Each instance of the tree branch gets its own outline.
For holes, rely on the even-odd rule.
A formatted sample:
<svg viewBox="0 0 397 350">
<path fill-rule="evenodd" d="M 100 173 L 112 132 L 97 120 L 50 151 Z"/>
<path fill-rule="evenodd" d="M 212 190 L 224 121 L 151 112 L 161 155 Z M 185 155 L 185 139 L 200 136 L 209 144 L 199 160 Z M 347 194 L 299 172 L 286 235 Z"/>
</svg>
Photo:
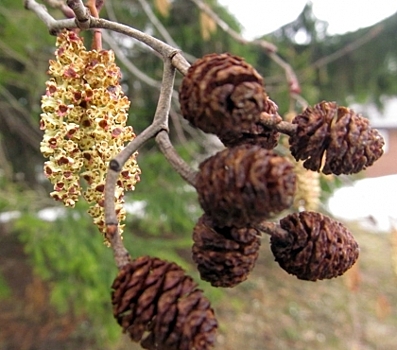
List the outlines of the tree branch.
<svg viewBox="0 0 397 350">
<path fill-rule="evenodd" d="M 67 4 L 73 11 L 75 15 L 75 22 L 78 28 L 84 30 L 86 30 L 90 28 L 90 20 L 91 16 L 90 12 L 87 7 L 85 7 L 82 1 L 83 0 L 67 0 Z"/>
<path fill-rule="evenodd" d="M 214 12 L 207 4 L 200 0 L 191 0 L 198 8 L 204 12 L 215 21 L 220 28 L 227 33 L 236 41 L 244 45 L 249 44 L 254 44 L 263 48 L 268 52 L 277 52 L 277 47 L 273 44 L 264 40 L 257 40 L 253 41 L 245 39 L 243 36 L 235 31 Z"/>
<path fill-rule="evenodd" d="M 139 41 L 145 44 L 160 54 L 164 59 L 168 58 L 172 59 L 173 64 L 182 74 L 186 74 L 187 70 L 190 65 L 182 55 L 179 50 L 143 32 L 125 25 L 99 18 L 95 18 L 89 15 L 89 11 L 84 6 L 81 0 L 68 0 L 68 4 L 76 14 L 76 18 L 72 19 L 56 20 L 49 14 L 44 6 L 40 5 L 34 0 L 25 0 L 25 7 L 28 9 L 33 11 L 47 26 L 51 34 L 55 34 L 63 29 L 74 29 L 72 28 L 89 29 L 97 28 L 108 29 L 126 35 Z"/>
<path fill-rule="evenodd" d="M 167 160 L 178 174 L 187 182 L 194 187 L 195 186 L 197 173 L 182 159 L 176 151 L 171 142 L 168 133 L 163 129 L 156 137 L 156 141 L 161 151 L 164 155 Z"/>
<path fill-rule="evenodd" d="M 372 40 L 380 34 L 384 29 L 384 25 L 378 25 L 372 29 L 367 33 L 363 36 L 345 46 L 339 50 L 334 52 L 328 56 L 320 58 L 311 65 L 310 69 L 315 68 L 317 69 L 327 65 L 332 62 L 338 59 L 355 50 L 361 46 Z"/>
<path fill-rule="evenodd" d="M 106 178 L 104 194 L 105 194 L 104 208 L 105 212 L 105 223 L 107 228 L 106 235 L 110 242 L 114 252 L 116 262 L 119 267 L 128 262 L 127 252 L 124 247 L 118 232 L 118 222 L 115 209 L 114 196 L 118 177 L 125 163 L 134 152 L 148 140 L 152 138 L 162 130 L 168 131 L 168 115 L 170 110 L 175 74 L 175 68 L 172 66 L 171 57 L 165 60 L 164 65 L 163 77 L 158 104 L 152 124 L 127 145 L 116 157 L 109 162 L 109 167 Z"/>
<path fill-rule="evenodd" d="M 133 64 L 131 60 L 129 60 L 114 38 L 105 30 L 102 34 L 104 42 L 114 51 L 115 55 L 120 62 L 124 65 L 127 70 L 137 78 L 146 84 L 159 90 L 160 90 L 161 86 L 161 82 L 157 81 L 141 71 L 138 67 Z"/>
<path fill-rule="evenodd" d="M 243 36 L 232 29 L 221 19 L 216 14 L 208 5 L 201 0 L 190 0 L 194 3 L 217 23 L 220 28 L 230 35 L 233 39 L 242 44 L 249 44 L 261 47 L 271 59 L 285 71 L 285 75 L 288 83 L 291 98 L 295 98 L 295 95 L 300 93 L 301 91 L 300 85 L 297 76 L 291 66 L 285 61 L 277 54 L 277 47 L 273 44 L 262 39 L 250 40 L 245 39 Z"/>
<path fill-rule="evenodd" d="M 266 221 L 264 221 L 260 223 L 253 227 L 263 233 L 267 234 L 271 236 L 276 235 L 281 237 L 286 235 L 287 237 L 288 233 L 286 230 L 282 229 L 280 225 L 274 222 Z"/>
<path fill-rule="evenodd" d="M 157 30 L 164 39 L 166 43 L 174 47 L 179 49 L 179 44 L 178 46 L 167 30 L 153 12 L 151 7 L 146 0 L 138 0 L 147 16 L 149 20 Z M 184 57 L 185 57 L 192 62 L 196 60 L 197 59 L 193 56 L 185 52 L 183 52 Z"/>
<path fill-rule="evenodd" d="M 55 33 L 59 30 L 65 28 L 71 29 L 76 27 L 83 29 L 101 28 L 111 30 L 126 35 L 143 43 L 162 56 L 164 63 L 163 77 L 160 86 L 160 94 L 155 114 L 152 123 L 123 149 L 114 159 L 110 160 L 106 176 L 104 193 L 105 199 L 104 204 L 106 231 L 106 237 L 111 244 L 117 266 L 122 267 L 130 261 L 130 257 L 120 237 L 114 199 L 118 179 L 124 165 L 131 156 L 146 142 L 150 139 L 156 137 L 156 142 L 167 160 L 183 179 L 195 187 L 196 173 L 177 153 L 170 141 L 168 133 L 169 125 L 169 116 L 174 88 L 175 73 L 177 69 L 185 75 L 190 65 L 178 49 L 136 29 L 114 22 L 92 16 L 80 0 L 66 0 L 75 15 L 74 19 L 61 20 L 57 21 L 51 17 L 43 6 L 37 4 L 36 0 L 25 0 L 25 7 L 35 12 L 38 16 L 47 26 L 51 33 Z M 264 114 L 262 116 L 262 124 L 289 135 L 294 135 L 297 126 L 282 121 L 279 116 Z M 291 67 L 275 54 L 275 47 L 262 41 L 255 43 L 266 48 L 267 52 L 279 65 L 283 67 L 290 82 L 290 93 L 297 93 L 296 88 L 292 87 L 296 78 Z M 129 69 L 152 86 L 159 87 L 158 83 L 150 79 L 129 62 L 124 55 L 119 55 Z M 212 16 L 223 29 L 228 31 L 233 35 L 239 35 L 226 26 L 205 4 L 198 0 L 191 0 L 199 6 L 204 6 L 206 13 Z M 240 36 L 237 40 L 241 42 L 248 42 Z M 113 46 L 115 51 L 120 48 Z M 112 47 L 111 40 L 107 39 Z"/>
</svg>

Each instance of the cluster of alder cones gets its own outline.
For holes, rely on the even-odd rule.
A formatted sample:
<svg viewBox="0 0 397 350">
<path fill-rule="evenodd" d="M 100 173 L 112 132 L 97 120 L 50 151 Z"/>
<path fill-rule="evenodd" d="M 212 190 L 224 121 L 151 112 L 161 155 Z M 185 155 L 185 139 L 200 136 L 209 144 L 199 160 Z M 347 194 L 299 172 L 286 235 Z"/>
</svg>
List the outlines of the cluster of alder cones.
<svg viewBox="0 0 397 350">
<path fill-rule="evenodd" d="M 358 257 L 359 247 L 350 232 L 340 223 L 320 213 L 305 211 L 288 215 L 275 224 L 267 220 L 292 206 L 295 188 L 295 176 L 291 162 L 275 152 L 280 133 L 288 134 L 291 154 L 297 161 L 302 159 L 305 168 L 327 174 L 349 174 L 358 172 L 374 163 L 382 154 L 383 140 L 378 131 L 370 127 L 367 120 L 349 109 L 332 102 L 322 102 L 305 110 L 290 123 L 284 122 L 277 112 L 278 107 L 266 94 L 262 78 L 253 67 L 240 58 L 227 54 L 211 54 L 200 59 L 191 66 L 181 85 L 180 100 L 182 114 L 191 124 L 205 132 L 217 135 L 225 146 L 223 150 L 204 161 L 200 166 L 195 185 L 204 214 L 194 226 L 192 255 L 202 278 L 217 287 L 232 287 L 245 280 L 252 269 L 258 256 L 261 231 L 271 235 L 270 243 L 275 259 L 283 269 L 301 279 L 314 281 L 339 276 L 352 266 Z M 202 350 L 210 348 L 214 345 L 217 322 L 209 303 L 192 279 L 177 265 L 148 257 L 141 257 L 121 269 L 113 285 L 114 314 L 119 323 L 134 341 L 140 341 L 144 349 Z"/>
</svg>

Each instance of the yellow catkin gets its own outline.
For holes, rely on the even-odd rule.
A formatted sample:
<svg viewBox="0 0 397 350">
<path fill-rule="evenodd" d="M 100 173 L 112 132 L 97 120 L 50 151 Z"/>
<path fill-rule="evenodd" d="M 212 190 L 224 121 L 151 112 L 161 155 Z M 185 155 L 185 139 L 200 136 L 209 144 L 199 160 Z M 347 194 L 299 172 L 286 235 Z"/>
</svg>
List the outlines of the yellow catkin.
<svg viewBox="0 0 397 350">
<path fill-rule="evenodd" d="M 105 177 L 109 161 L 123 149 L 125 144 L 135 137 L 132 127 L 126 125 L 130 102 L 123 92 L 119 83 L 121 76 L 120 70 L 115 63 L 114 53 L 110 51 L 87 51 L 81 38 L 73 31 L 64 31 L 57 38 L 56 60 L 50 60 L 49 72 L 50 78 L 46 83 L 46 92 L 41 101 L 42 114 L 39 127 L 45 132 L 40 147 L 41 153 L 49 160 L 44 163 L 44 173 L 54 186 L 54 191 L 50 194 L 55 200 L 62 201 L 65 206 L 74 207 L 81 194 L 91 205 L 89 212 L 100 231 L 104 233 L 106 229 L 104 221 L 104 193 Z M 115 196 L 115 205 L 119 221 L 125 220 L 124 199 L 124 190 L 134 190 L 135 184 L 139 181 L 140 169 L 136 161 L 136 153 L 126 163 L 118 181 Z M 82 187 L 81 179 L 86 183 Z"/>
<path fill-rule="evenodd" d="M 216 22 L 208 15 L 205 12 L 201 11 L 200 16 L 200 22 L 201 36 L 204 41 L 208 41 L 213 33 L 216 32 L 217 26 Z"/>
<path fill-rule="evenodd" d="M 158 10 L 163 17 L 168 17 L 170 11 L 170 7 L 171 3 L 170 0 L 155 0 L 154 4 L 156 9 Z"/>
<path fill-rule="evenodd" d="M 293 203 L 293 208 L 300 211 L 304 210 L 309 211 L 318 211 L 320 203 L 321 190 L 320 181 L 320 174 L 316 172 L 309 171 L 303 167 L 303 161 L 296 162 L 290 153 L 288 153 L 288 157 L 294 165 L 294 171 L 296 175 L 296 190 Z M 286 115 L 284 119 L 290 122 L 297 115 L 293 112 L 291 112 Z M 284 142 L 284 146 L 288 148 L 288 141 L 285 137 Z"/>
<path fill-rule="evenodd" d="M 320 174 L 316 172 L 309 171 L 303 167 L 302 162 L 296 162 L 294 165 L 294 171 L 296 175 L 297 182 L 296 183 L 296 191 L 293 204 L 294 208 L 298 210 L 314 211 L 318 211 L 320 200 L 321 191 L 320 184 Z"/>
</svg>

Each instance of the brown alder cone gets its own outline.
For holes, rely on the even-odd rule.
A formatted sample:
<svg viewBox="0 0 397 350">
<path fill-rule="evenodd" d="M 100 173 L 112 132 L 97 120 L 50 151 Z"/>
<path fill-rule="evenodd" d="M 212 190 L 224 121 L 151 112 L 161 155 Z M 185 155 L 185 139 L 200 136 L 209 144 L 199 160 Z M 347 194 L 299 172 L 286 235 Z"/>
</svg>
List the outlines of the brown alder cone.
<svg viewBox="0 0 397 350">
<path fill-rule="evenodd" d="M 291 206 L 295 189 L 295 176 L 292 165 L 289 161 L 270 150 L 267 150 L 255 145 L 242 145 L 232 148 L 227 148 L 204 161 L 200 164 L 199 171 L 196 181 L 196 189 L 198 193 L 199 202 L 205 213 L 211 217 L 215 225 L 219 227 L 231 226 L 240 227 L 251 226 Z"/>
<path fill-rule="evenodd" d="M 190 276 L 186 275 L 183 269 L 174 263 L 167 262 L 159 259 L 145 256 L 136 259 L 121 269 L 112 286 L 112 294 L 113 314 L 125 332 L 129 334 L 131 339 L 136 342 L 140 341 L 143 348 L 153 350 L 205 350 L 213 347 L 217 325 L 214 313 L 207 298 L 204 297 L 201 290 L 197 289 L 197 285 Z M 142 340 L 143 336 L 147 331 L 148 335 Z"/>
<path fill-rule="evenodd" d="M 208 133 L 216 134 L 226 146 L 231 146 L 246 142 L 255 142 L 268 149 L 274 148 L 280 134 L 261 124 L 261 113 L 275 115 L 274 118 L 279 118 L 276 104 L 268 98 L 263 85 L 263 79 L 255 69 L 241 58 L 227 53 L 221 54 L 209 54 L 198 60 L 190 67 L 187 74 L 183 79 L 180 89 L 179 97 L 182 115 L 195 126 Z"/>
<path fill-rule="evenodd" d="M 359 253 L 359 247 L 353 236 L 345 226 L 338 222 L 330 218 L 319 213 L 303 211 L 303 212 L 291 214 L 281 220 L 280 227 L 287 232 L 276 231 L 271 237 L 271 249 L 275 257 L 275 259 L 284 270 L 300 279 L 313 281 L 332 278 L 341 275 L 349 269 L 357 260 Z"/>
<path fill-rule="evenodd" d="M 290 149 L 292 154 L 296 160 L 304 160 L 304 167 L 313 171 L 321 171 L 325 174 L 335 174 L 335 175 L 356 173 L 372 165 L 383 153 L 384 140 L 377 130 L 370 127 L 368 119 L 365 118 L 346 107 L 340 107 L 334 102 L 321 102 L 313 107 L 309 107 L 301 114 L 295 117 L 292 123 L 298 126 L 295 135 L 290 137 Z"/>
<path fill-rule="evenodd" d="M 192 248 L 192 256 L 202 279 L 210 283 L 215 287 L 232 287 L 246 280 L 249 274 L 252 270 L 258 257 L 261 242 L 259 231 L 251 227 L 243 228 L 228 227 L 220 228 L 216 227 L 210 217 L 204 214 L 198 221 L 194 228 L 193 235 L 194 244 Z"/>
</svg>

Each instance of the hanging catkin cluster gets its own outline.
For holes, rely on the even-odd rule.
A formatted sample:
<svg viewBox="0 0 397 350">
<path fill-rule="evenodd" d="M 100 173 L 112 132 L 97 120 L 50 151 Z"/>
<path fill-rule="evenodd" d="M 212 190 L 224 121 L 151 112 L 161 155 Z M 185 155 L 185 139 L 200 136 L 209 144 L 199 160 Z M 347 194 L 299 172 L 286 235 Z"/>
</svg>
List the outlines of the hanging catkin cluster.
<svg viewBox="0 0 397 350">
<path fill-rule="evenodd" d="M 193 258 L 203 279 L 215 286 L 230 287 L 244 281 L 255 264 L 259 247 L 259 234 L 262 229 L 271 235 L 271 247 L 276 259 L 282 268 L 301 279 L 313 280 L 336 277 L 351 267 L 358 257 L 358 245 L 349 231 L 341 224 L 321 214 L 309 211 L 288 215 L 270 230 L 267 220 L 292 206 L 296 189 L 296 173 L 299 177 L 297 206 L 301 209 L 317 209 L 319 193 L 318 176 L 305 176 L 301 163 L 294 167 L 289 160 L 303 161 L 305 169 L 336 175 L 356 173 L 371 165 L 382 155 L 384 142 L 378 131 L 369 126 L 368 120 L 345 107 L 340 107 L 332 102 L 322 102 L 298 115 L 290 122 L 283 122 L 277 112 L 278 107 L 267 95 L 263 86 L 263 80 L 254 68 L 240 58 L 229 54 L 210 54 L 198 60 L 191 66 L 180 87 L 180 99 L 182 115 L 191 123 L 205 132 L 216 134 L 224 144 L 226 148 L 201 163 L 195 184 L 200 204 L 205 213 L 196 224 L 193 235 Z M 272 150 L 278 143 L 279 131 L 288 135 L 291 154 L 284 158 Z"/>
<path fill-rule="evenodd" d="M 105 176 L 109 161 L 123 149 L 125 144 L 135 137 L 131 126 L 126 126 L 128 110 L 130 103 L 127 97 L 123 94 L 119 81 L 121 76 L 112 51 L 87 51 L 80 37 L 72 31 L 64 31 L 57 38 L 56 60 L 51 60 L 49 70 L 50 78 L 46 84 L 46 92 L 42 99 L 41 105 L 42 111 L 40 125 L 44 133 L 40 149 L 43 155 L 49 159 L 44 166 L 44 173 L 54 185 L 54 190 L 50 195 L 55 199 L 61 201 L 67 206 L 73 207 L 81 194 L 92 205 L 88 212 L 102 233 L 105 229 L 104 220 L 104 194 Z M 123 207 L 124 190 L 132 190 L 139 179 L 140 170 L 136 161 L 136 153 L 127 162 L 120 176 L 115 194 L 116 210 L 120 221 L 125 220 L 125 211 Z M 84 190 L 80 179 L 84 179 L 87 185 Z"/>
<path fill-rule="evenodd" d="M 296 189 L 292 206 L 292 209 L 299 211 L 305 210 L 310 211 L 316 211 L 319 209 L 321 192 L 320 179 L 320 174 L 317 172 L 309 171 L 303 167 L 303 161 L 295 161 L 293 156 L 289 153 L 285 155 L 293 164 L 293 170 L 296 176 Z M 297 114 L 294 112 L 289 112 L 284 116 L 284 120 L 291 122 Z M 288 138 L 282 138 L 282 145 L 286 148 L 288 148 Z"/>
</svg>

